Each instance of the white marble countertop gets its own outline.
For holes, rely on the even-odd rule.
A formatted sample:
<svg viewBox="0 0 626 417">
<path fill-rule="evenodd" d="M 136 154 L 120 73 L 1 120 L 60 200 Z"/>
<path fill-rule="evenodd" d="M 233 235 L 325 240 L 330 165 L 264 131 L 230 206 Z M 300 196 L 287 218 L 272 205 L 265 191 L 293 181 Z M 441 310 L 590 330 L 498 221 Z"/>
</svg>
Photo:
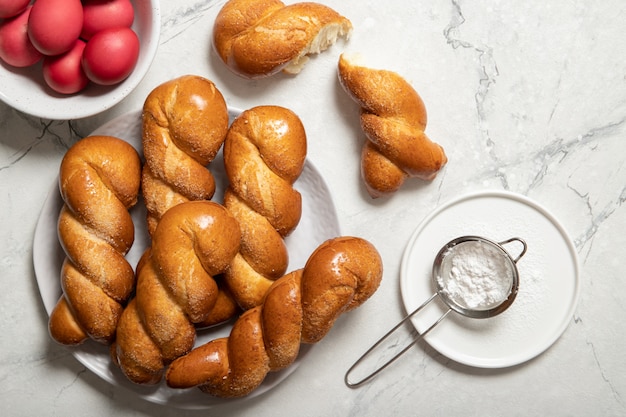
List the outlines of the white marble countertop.
<svg viewBox="0 0 626 417">
<path fill-rule="evenodd" d="M 488 1 L 381 1 L 367 0 L 322 1 L 350 18 L 356 28 L 351 39 L 312 59 L 297 77 L 280 75 L 266 80 L 246 81 L 227 71 L 209 49 L 211 25 L 223 1 L 182 0 L 162 3 L 162 31 L 159 50 L 149 73 L 134 92 L 115 108 L 93 117 L 69 121 L 52 121 L 31 117 L 0 103 L 0 206 L 2 290 L 0 296 L 0 408 L 5 416 L 57 415 L 62 416 L 184 416 L 207 415 L 306 416 L 481 415 L 617 416 L 626 414 L 626 336 L 624 325 L 626 282 L 623 275 L 626 220 L 626 72 L 626 5 L 622 0 Z M 291 377 L 262 396 L 228 402 L 208 410 L 183 410 L 141 400 L 129 391 L 103 381 L 74 358 L 70 350 L 53 343 L 47 334 L 47 320 L 33 268 L 32 243 L 37 220 L 66 149 L 114 116 L 139 109 L 150 89 L 171 78 L 194 73 L 214 80 L 231 106 L 246 108 L 261 104 L 279 104 L 293 109 L 302 119 L 309 135 L 309 157 L 325 178 L 334 198 L 342 233 L 367 238 L 380 250 L 385 266 L 384 281 L 375 296 L 359 309 L 342 317 L 336 327 L 312 349 Z M 546 352 L 521 365 L 499 369 L 486 369 L 456 364 L 424 343 L 417 344 L 398 362 L 361 388 L 349 389 L 343 382 L 344 373 L 361 353 L 405 314 L 399 285 L 402 254 L 415 228 L 430 213 L 449 199 L 480 190 L 505 190 L 527 196 L 547 208 L 559 220 L 574 243 L 580 266 L 580 300 L 565 332 Z M 393 197 L 374 201 L 367 196 L 358 175 L 360 139 L 357 109 L 337 84 L 336 63 L 341 51 L 357 51 L 380 67 L 401 73 L 422 96 L 429 114 L 428 135 L 445 148 L 450 162 L 431 184 L 413 180 Z M 402 329 L 400 338 L 409 338 L 409 326 Z"/>
</svg>

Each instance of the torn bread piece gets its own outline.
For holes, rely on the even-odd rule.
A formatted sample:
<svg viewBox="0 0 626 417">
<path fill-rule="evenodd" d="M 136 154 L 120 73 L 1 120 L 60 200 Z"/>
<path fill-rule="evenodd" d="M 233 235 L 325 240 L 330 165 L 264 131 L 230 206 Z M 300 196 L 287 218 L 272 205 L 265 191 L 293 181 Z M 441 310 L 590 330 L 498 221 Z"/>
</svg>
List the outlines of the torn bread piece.
<svg viewBox="0 0 626 417">
<path fill-rule="evenodd" d="M 349 20 L 327 6 L 311 2 L 304 2 L 287 5 L 278 0 L 230 0 L 223 7 L 216 18 L 213 31 L 213 47 L 223 62 L 234 72 L 246 78 L 259 78 L 273 75 L 280 71 L 291 74 L 299 74 L 311 54 L 318 54 L 332 46 L 340 38 L 348 39 L 352 30 L 352 24 Z"/>
</svg>

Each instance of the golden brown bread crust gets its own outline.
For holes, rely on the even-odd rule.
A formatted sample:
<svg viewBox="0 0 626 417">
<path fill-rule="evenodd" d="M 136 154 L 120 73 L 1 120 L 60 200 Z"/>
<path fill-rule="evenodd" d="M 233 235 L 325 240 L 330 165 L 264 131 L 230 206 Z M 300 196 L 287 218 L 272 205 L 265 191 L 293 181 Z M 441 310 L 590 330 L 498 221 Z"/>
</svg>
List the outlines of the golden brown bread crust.
<svg viewBox="0 0 626 417">
<path fill-rule="evenodd" d="M 238 315 L 241 311 L 230 290 L 224 281 L 223 276 L 221 275 L 214 277 L 218 287 L 218 292 L 216 301 L 210 312 L 205 319 L 194 324 L 197 329 L 202 329 L 222 324 Z"/>
<path fill-rule="evenodd" d="M 301 173 L 305 162 L 307 147 L 306 134 L 300 118 L 290 110 L 277 106 L 258 106 L 244 112 L 232 123 L 224 143 L 224 163 L 229 182 L 224 198 L 224 205 L 238 221 L 242 232 L 241 248 L 224 277 L 235 299 L 242 309 L 248 309 L 260 304 L 265 293 L 273 281 L 284 274 L 288 265 L 288 254 L 283 238 L 293 231 L 300 221 L 302 204 L 300 193 L 292 187 Z"/>
<path fill-rule="evenodd" d="M 269 372 L 289 366 L 297 357 L 301 343 L 316 343 L 325 336 L 340 315 L 361 305 L 376 291 L 382 278 L 382 259 L 372 244 L 362 239 L 353 237 L 340 237 L 325 242 L 314 251 L 304 268 L 286 275 L 275 282 L 268 292 L 263 304 L 245 312 L 234 325 L 228 337 L 214 340 L 195 349 L 188 354 L 175 360 L 168 369 L 166 379 L 169 386 L 175 388 L 186 388 L 197 386 L 206 393 L 220 397 L 240 397 L 248 394 L 258 387 Z"/>
<path fill-rule="evenodd" d="M 61 163 L 59 179 L 60 192 L 64 202 L 58 221 L 58 233 L 60 242 L 66 254 L 61 273 L 61 285 L 64 293 L 50 316 L 49 331 L 54 340 L 62 344 L 71 345 L 80 344 L 88 337 L 102 343 L 110 343 L 114 337 L 116 325 L 125 303 L 134 286 L 134 271 L 124 257 L 134 242 L 134 225 L 128 209 L 136 203 L 139 189 L 141 165 L 137 151 L 125 141 L 111 136 L 91 136 L 80 140 L 68 150 Z"/>
<path fill-rule="evenodd" d="M 420 97 L 410 84 L 399 75 L 390 71 L 376 70 L 353 64 L 342 55 L 338 65 L 339 80 L 344 89 L 361 107 L 361 126 L 367 138 L 362 153 L 361 171 L 368 193 L 374 198 L 390 194 L 398 190 L 406 178 L 413 177 L 431 181 L 448 160 L 443 148 L 429 139 L 424 132 L 427 120 L 426 110 Z"/>
<path fill-rule="evenodd" d="M 206 167 L 215 157 L 223 143 L 228 126 L 228 113 L 226 104 L 222 95 L 213 82 L 202 77 L 191 75 L 186 75 L 158 85 L 148 96 L 144 104 L 142 118 L 142 135 L 143 151 L 146 162 L 142 174 L 142 189 L 148 213 L 148 232 L 152 235 L 161 216 L 172 206 L 190 200 L 207 200 L 212 198 L 215 190 L 215 182 L 211 173 Z"/>
<path fill-rule="evenodd" d="M 213 276 L 223 272 L 239 249 L 240 233 L 238 224 L 222 205 L 206 201 L 184 202 L 173 207 L 163 215 L 154 233 L 151 247 L 142 258 L 138 270 L 136 296 L 128 305 L 118 323 L 115 347 L 112 351 L 113 361 L 119 365 L 126 376 L 133 382 L 145 384 L 157 383 L 161 378 L 163 369 L 169 362 L 192 349 L 195 338 L 195 324 L 203 322 L 216 303 L 219 290 Z"/>
<path fill-rule="evenodd" d="M 321 52 L 333 44 L 338 37 L 348 37 L 352 29 L 351 22 L 329 7 L 314 2 L 302 2 L 286 6 L 280 0 L 231 0 L 226 3 L 220 11 L 214 23 L 213 36 L 213 46 L 220 58 L 231 70 L 244 77 L 255 78 L 273 75 L 282 70 L 289 73 L 298 73 L 306 61 L 308 54 Z"/>
</svg>

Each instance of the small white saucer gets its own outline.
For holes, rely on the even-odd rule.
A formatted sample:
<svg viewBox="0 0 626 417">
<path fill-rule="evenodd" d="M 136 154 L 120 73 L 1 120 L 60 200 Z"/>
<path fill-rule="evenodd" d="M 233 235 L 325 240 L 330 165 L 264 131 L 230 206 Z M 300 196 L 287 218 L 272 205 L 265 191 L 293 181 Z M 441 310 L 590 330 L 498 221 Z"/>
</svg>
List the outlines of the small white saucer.
<svg viewBox="0 0 626 417">
<path fill-rule="evenodd" d="M 470 194 L 440 206 L 419 225 L 408 243 L 401 265 L 401 291 L 406 312 L 410 313 L 435 293 L 431 278 L 432 266 L 437 252 L 449 241 L 462 235 L 477 235 L 496 241 L 517 237 L 524 239 L 528 246 L 527 253 L 517 262 L 520 278 L 519 293 L 510 308 L 500 315 L 486 319 L 471 319 L 452 312 L 423 339 L 442 355 L 462 364 L 484 368 L 501 368 L 520 364 L 533 358 L 545 351 L 559 338 L 573 318 L 580 292 L 578 259 L 575 247 L 562 226 L 545 208 L 524 196 L 504 191 L 491 191 Z M 433 302 L 411 319 L 412 323 L 419 332 L 424 331 L 446 311 L 445 305 L 436 297 L 437 302 Z"/>
</svg>

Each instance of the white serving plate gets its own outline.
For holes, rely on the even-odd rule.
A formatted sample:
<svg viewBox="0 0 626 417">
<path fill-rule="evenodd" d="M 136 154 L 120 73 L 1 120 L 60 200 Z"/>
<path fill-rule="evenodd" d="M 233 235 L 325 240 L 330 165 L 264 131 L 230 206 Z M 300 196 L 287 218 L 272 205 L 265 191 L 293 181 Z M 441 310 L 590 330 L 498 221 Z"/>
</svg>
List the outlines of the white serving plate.
<svg viewBox="0 0 626 417">
<path fill-rule="evenodd" d="M 302 194 L 302 218 L 296 229 L 286 240 L 290 258 L 288 271 L 302 268 L 310 255 L 322 242 L 340 235 L 340 229 L 333 201 L 325 181 L 308 159 L 302 173 L 294 186 Z M 170 389 L 164 382 L 152 387 L 142 386 L 131 383 L 111 361 L 108 347 L 89 341 L 80 346 L 69 348 L 78 361 L 104 380 L 116 386 L 122 386 L 132 391 L 139 397 L 151 402 L 187 409 L 199 409 L 208 408 L 228 401 L 212 397 L 195 388 L 184 390 Z M 37 283 L 46 311 L 50 314 L 62 293 L 59 274 L 65 255 L 58 241 L 57 232 L 57 220 L 63 202 L 59 193 L 57 179 L 53 185 L 45 202 L 35 230 L 33 246 L 33 259 Z M 117 117 L 94 131 L 91 135 L 111 135 L 126 140 L 137 149 L 141 150 L 141 113 L 137 111 Z M 141 201 L 131 211 L 135 226 L 135 242 L 127 257 L 131 265 L 135 265 L 149 243 L 145 218 L 146 212 L 145 207 Z M 303 345 L 298 359 L 291 366 L 280 372 L 270 373 L 260 387 L 251 393 L 248 398 L 263 394 L 280 383 L 296 369 L 310 347 Z M 216 180 L 216 192 L 212 200 L 221 203 L 227 181 L 221 151 L 209 166 Z M 229 323 L 218 327 L 200 331 L 196 341 L 196 346 L 218 337 L 227 336 L 233 325 Z M 229 107 L 229 113 L 231 120 L 242 112 Z"/>
<path fill-rule="evenodd" d="M 438 251 L 450 240 L 463 235 L 479 235 L 498 242 L 515 236 L 524 239 L 529 249 L 517 263 L 520 279 L 519 292 L 513 304 L 500 315 L 486 319 L 471 319 L 452 312 L 423 339 L 439 352 L 454 361 L 470 366 L 486 368 L 502 368 L 520 364 L 533 358 L 545 351 L 559 338 L 573 318 L 580 291 L 578 258 L 575 248 L 561 224 L 544 207 L 522 195 L 500 191 L 490 191 L 471 194 L 451 201 L 439 207 L 418 226 L 408 244 L 403 257 L 401 269 L 401 291 L 406 312 L 410 313 L 436 292 L 431 279 L 433 262 Z M 444 304 L 437 296 L 425 309 L 415 315 L 411 320 L 417 331 L 423 332 L 447 310 Z M 519 253 L 512 243 L 505 248 L 513 255 Z"/>
</svg>

